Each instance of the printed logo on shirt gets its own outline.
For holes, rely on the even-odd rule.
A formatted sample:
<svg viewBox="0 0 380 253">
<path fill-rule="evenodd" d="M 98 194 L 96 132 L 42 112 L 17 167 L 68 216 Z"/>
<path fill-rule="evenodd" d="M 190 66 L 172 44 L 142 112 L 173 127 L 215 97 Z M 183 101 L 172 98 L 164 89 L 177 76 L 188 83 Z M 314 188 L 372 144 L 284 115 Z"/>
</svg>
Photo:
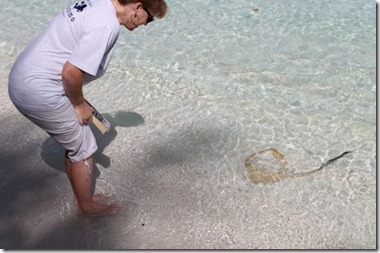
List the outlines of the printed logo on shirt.
<svg viewBox="0 0 380 253">
<path fill-rule="evenodd" d="M 76 12 L 79 13 L 84 11 L 88 6 L 91 7 L 92 7 L 92 3 L 91 0 L 85 0 L 87 1 L 83 1 L 79 2 L 72 6 L 67 7 L 65 11 L 64 10 L 63 15 L 68 17 L 72 23 L 73 22 L 75 21 L 75 17 L 74 13 Z"/>
<path fill-rule="evenodd" d="M 84 9 L 85 7 L 86 9 L 87 5 L 83 0 L 81 3 L 76 3 L 74 7 L 76 10 L 77 8 L 77 12 L 82 12 Z"/>
</svg>

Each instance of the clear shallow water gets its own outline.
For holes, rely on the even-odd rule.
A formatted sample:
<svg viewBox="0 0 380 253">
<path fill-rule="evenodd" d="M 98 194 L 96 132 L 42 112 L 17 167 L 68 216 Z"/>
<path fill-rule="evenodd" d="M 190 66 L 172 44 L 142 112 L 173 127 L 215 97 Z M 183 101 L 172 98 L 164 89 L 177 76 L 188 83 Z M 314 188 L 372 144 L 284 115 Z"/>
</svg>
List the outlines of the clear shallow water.
<svg viewBox="0 0 380 253">
<path fill-rule="evenodd" d="M 9 234 L 21 234 L 21 247 L 103 248 L 375 248 L 376 230 L 376 113 L 375 3 L 367 1 L 240 1 L 236 2 L 204 1 L 183 2 L 171 0 L 169 17 L 131 33 L 122 31 L 114 57 L 106 77 L 85 88 L 88 99 L 106 114 L 115 127 L 113 132 L 99 138 L 97 191 L 112 192 L 123 207 L 118 217 L 94 221 L 75 219 L 70 187 L 60 166 L 61 150 L 43 133 L 35 129 L 16 112 L 8 100 L 0 109 L 9 120 L 2 123 L 2 143 L 13 143 L 14 147 L 3 152 L 1 159 L 8 182 L 1 191 L 7 193 L 16 187 L 20 193 L 1 209 L 1 219 L 8 222 L 2 232 Z M 0 55 L 4 63 L 1 67 L 1 94 L 6 98 L 6 78 L 14 59 L 27 43 L 54 15 L 71 2 L 32 1 L 27 4 L 22 1 L 1 1 L 3 31 L 0 35 Z M 355 151 L 318 174 L 298 179 L 286 179 L 274 184 L 253 185 L 246 178 L 243 161 L 248 154 L 273 146 L 288 158 L 292 172 L 307 171 L 348 150 Z M 23 192 L 21 187 L 31 181 L 41 186 L 40 177 L 20 179 L 25 170 L 31 175 L 41 175 L 45 178 L 41 187 Z M 33 163 L 29 164 L 11 158 L 17 150 L 24 150 Z M 14 133 L 20 122 L 33 132 Z M 2 242 L 8 247 L 16 247 L 17 243 L 7 237 Z M 44 200 L 31 204 L 29 199 L 37 196 Z M 85 239 L 78 240 L 76 236 L 85 234 Z M 30 213 L 20 207 L 30 207 Z M 17 188 L 17 179 L 23 183 Z"/>
</svg>

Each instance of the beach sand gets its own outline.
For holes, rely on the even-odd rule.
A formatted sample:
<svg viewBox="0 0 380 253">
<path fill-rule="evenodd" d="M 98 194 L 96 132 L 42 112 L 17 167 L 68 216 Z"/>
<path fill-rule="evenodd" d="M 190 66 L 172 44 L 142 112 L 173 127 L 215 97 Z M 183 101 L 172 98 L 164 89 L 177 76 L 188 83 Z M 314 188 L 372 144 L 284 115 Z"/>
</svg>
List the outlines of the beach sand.
<svg viewBox="0 0 380 253">
<path fill-rule="evenodd" d="M 111 193 L 110 201 L 118 202 L 121 208 L 117 215 L 100 218 L 78 218 L 72 190 L 63 168 L 64 150 L 43 131 L 21 115 L 9 100 L 7 92 L 7 76 L 15 59 L 31 38 L 65 5 L 61 2 L 32 1 L 27 9 L 24 1 L 1 1 L 4 11 L 0 47 L 0 94 L 2 101 L 0 108 L 0 248 L 9 249 L 324 249 L 376 249 L 376 80 L 374 50 L 376 28 L 366 19 L 372 11 L 372 3 L 342 2 L 347 9 L 341 7 L 341 2 L 330 2 L 327 11 L 325 3 L 291 1 L 285 4 L 259 1 L 253 7 L 251 1 L 221 2 L 199 2 L 192 4 L 182 1 L 172 1 L 168 18 L 132 33 L 122 33 L 107 74 L 98 82 L 85 87 L 86 98 L 112 123 L 111 131 L 102 135 L 94 128 L 99 148 L 94 156 L 96 181 L 95 193 Z M 289 170 L 296 173 L 308 171 L 347 151 L 353 151 L 319 172 L 300 178 L 282 178 L 279 182 L 254 184 L 248 179 L 244 161 L 250 154 L 273 147 L 283 154 L 289 162 Z M 259 12 L 251 11 L 257 5 Z"/>
<path fill-rule="evenodd" d="M 238 123 L 231 121 L 223 121 L 223 111 L 228 112 L 228 102 L 219 102 L 219 115 L 213 106 L 208 107 L 212 114 L 202 111 L 197 119 L 187 120 L 163 113 L 159 107 L 103 113 L 113 126 L 110 132 L 102 135 L 94 128 L 98 141 L 99 149 L 95 156 L 96 192 L 112 193 L 111 200 L 121 204 L 121 211 L 115 216 L 100 218 L 80 218 L 76 216 L 76 208 L 69 182 L 65 175 L 62 161 L 64 151 L 45 133 L 22 116 L 13 106 L 7 96 L 6 85 L 2 79 L 1 94 L 4 99 L 0 107 L 1 117 L 1 170 L 0 247 L 7 249 L 252 249 L 256 248 L 267 249 L 345 249 L 376 248 L 375 182 L 369 177 L 362 177 L 357 170 L 366 163 L 366 154 L 359 152 L 338 162 L 331 168 L 313 176 L 297 179 L 285 179 L 279 183 L 254 185 L 247 180 L 244 170 L 244 157 L 259 147 L 252 139 L 239 140 Z M 280 149 L 286 150 L 286 146 L 278 145 Z M 196 103 L 208 103 L 198 99 Z"/>
</svg>

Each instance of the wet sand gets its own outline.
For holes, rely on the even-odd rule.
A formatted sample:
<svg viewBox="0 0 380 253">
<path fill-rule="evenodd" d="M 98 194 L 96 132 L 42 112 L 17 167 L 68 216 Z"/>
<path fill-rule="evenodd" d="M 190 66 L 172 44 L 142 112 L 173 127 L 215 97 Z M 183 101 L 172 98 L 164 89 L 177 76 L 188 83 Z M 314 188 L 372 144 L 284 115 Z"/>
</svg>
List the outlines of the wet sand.
<svg viewBox="0 0 380 253">
<path fill-rule="evenodd" d="M 258 147 L 238 138 L 238 133 L 231 132 L 233 121 L 224 126 L 222 121 L 210 116 L 208 121 L 199 120 L 194 124 L 184 120 L 179 124 L 169 120 L 162 126 L 158 125 L 165 115 L 155 113 L 154 118 L 145 110 L 118 111 L 103 114 L 114 125 L 109 133 L 102 135 L 94 128 L 98 139 L 99 149 L 95 156 L 96 169 L 96 192 L 112 193 L 111 200 L 121 204 L 121 211 L 115 216 L 100 218 L 77 218 L 70 185 L 63 168 L 63 150 L 49 136 L 18 113 L 6 95 L 6 84 L 2 80 L 0 94 L 4 98 L 0 108 L 1 122 L 0 183 L 0 247 L 7 249 L 258 249 L 374 249 L 376 245 L 376 223 L 375 183 L 371 177 L 360 176 L 358 171 L 367 158 L 367 153 L 360 151 L 344 160 L 339 161 L 330 169 L 309 177 L 284 180 L 278 183 L 252 185 L 244 174 L 244 159 L 247 154 Z"/>
</svg>

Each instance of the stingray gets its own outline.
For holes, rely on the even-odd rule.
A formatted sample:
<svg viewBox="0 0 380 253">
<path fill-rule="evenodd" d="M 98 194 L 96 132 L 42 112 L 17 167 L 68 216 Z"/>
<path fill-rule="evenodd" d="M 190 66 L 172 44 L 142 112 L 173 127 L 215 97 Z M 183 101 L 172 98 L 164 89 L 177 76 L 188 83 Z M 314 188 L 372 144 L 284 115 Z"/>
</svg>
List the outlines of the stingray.
<svg viewBox="0 0 380 253">
<path fill-rule="evenodd" d="M 318 168 L 310 170 L 305 172 L 295 173 L 290 172 L 288 166 L 289 165 L 288 161 L 284 156 L 284 155 L 274 148 L 271 148 L 251 154 L 245 160 L 245 168 L 248 173 L 248 177 L 251 182 L 255 184 L 262 183 L 271 183 L 278 182 L 285 178 L 294 178 L 306 176 L 312 174 L 325 168 L 330 165 L 337 160 L 349 153 L 351 153 L 354 151 L 345 151 L 340 155 L 331 159 L 324 163 Z"/>
</svg>

